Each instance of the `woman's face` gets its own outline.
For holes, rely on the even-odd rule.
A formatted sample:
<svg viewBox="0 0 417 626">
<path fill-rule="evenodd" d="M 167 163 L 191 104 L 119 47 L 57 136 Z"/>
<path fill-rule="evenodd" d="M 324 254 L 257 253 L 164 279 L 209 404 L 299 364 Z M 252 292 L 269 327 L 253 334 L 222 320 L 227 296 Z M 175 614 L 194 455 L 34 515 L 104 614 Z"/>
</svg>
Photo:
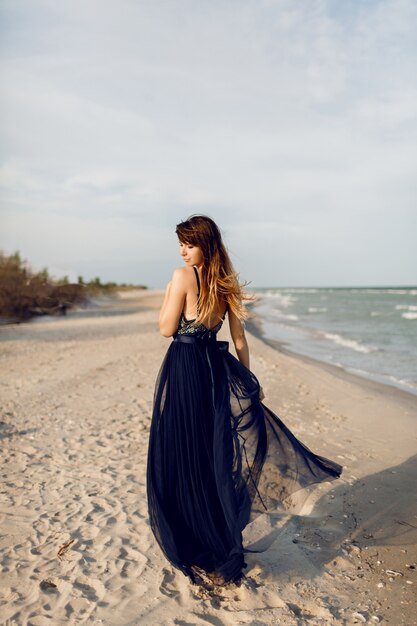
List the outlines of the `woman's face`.
<svg viewBox="0 0 417 626">
<path fill-rule="evenodd" d="M 180 254 L 184 261 L 187 266 L 197 265 L 198 266 L 203 263 L 204 256 L 202 250 L 197 246 L 191 245 L 193 244 L 179 242 Z"/>
</svg>

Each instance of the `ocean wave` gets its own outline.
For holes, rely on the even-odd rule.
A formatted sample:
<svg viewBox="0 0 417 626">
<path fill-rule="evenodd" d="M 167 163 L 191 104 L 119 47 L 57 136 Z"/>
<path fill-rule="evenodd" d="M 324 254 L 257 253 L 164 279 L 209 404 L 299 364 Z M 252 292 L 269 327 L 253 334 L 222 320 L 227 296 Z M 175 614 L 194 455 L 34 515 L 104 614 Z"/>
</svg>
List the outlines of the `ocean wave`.
<svg viewBox="0 0 417 626">
<path fill-rule="evenodd" d="M 298 321 L 299 319 L 298 315 L 292 314 L 287 314 L 282 311 L 278 309 L 273 309 L 268 311 L 268 315 L 269 319 L 284 319 L 294 321 Z"/>
<path fill-rule="evenodd" d="M 417 305 L 396 305 L 395 308 L 397 310 L 402 310 L 417 311 Z"/>
<path fill-rule="evenodd" d="M 319 289 L 313 288 L 279 288 L 280 293 L 281 292 L 288 293 L 316 293 L 320 290 Z"/>
<path fill-rule="evenodd" d="M 268 299 L 272 299 L 278 301 L 279 305 L 284 307 L 287 308 L 293 305 L 298 299 L 290 295 L 284 295 L 281 293 L 274 292 L 270 291 L 272 292 L 265 292 L 267 293 L 261 295 Z"/>
<path fill-rule="evenodd" d="M 414 390 L 417 390 L 417 381 L 412 381 L 405 379 L 397 378 L 391 375 L 387 377 L 394 382 Z"/>
<path fill-rule="evenodd" d="M 332 341 L 337 344 L 351 349 L 357 352 L 365 353 L 369 353 L 378 350 L 378 348 L 374 346 L 361 344 L 357 341 L 353 339 L 349 339 L 335 333 L 330 333 L 323 331 L 317 331 L 324 337 Z"/>
<path fill-rule="evenodd" d="M 363 288 L 359 289 L 345 289 L 352 293 L 358 293 L 381 294 L 389 294 L 410 295 L 417 295 L 417 289 L 413 288 L 411 289 L 383 288 L 370 288 L 366 289 Z"/>
<path fill-rule="evenodd" d="M 404 312 L 406 313 L 402 313 L 401 317 L 403 318 L 412 320 L 417 319 L 417 312 Z"/>
<path fill-rule="evenodd" d="M 387 375 L 379 373 L 374 373 L 355 367 L 343 367 L 346 371 L 363 377 L 369 379 L 376 381 L 383 384 L 387 384 L 401 389 L 410 393 L 417 394 L 417 381 L 413 381 L 402 378 L 399 378 L 392 375 Z"/>
<path fill-rule="evenodd" d="M 253 290 L 254 292 L 260 296 L 264 296 L 268 298 L 292 298 L 295 300 L 299 299 L 289 294 L 312 293 L 317 293 L 319 290 L 316 289 L 312 290 L 286 289 L 280 288 L 273 289 L 275 288 L 271 288 L 264 291 Z"/>
<path fill-rule="evenodd" d="M 308 312 L 314 313 L 317 312 L 326 312 L 328 309 L 325 307 L 309 307 L 308 310 Z"/>
</svg>

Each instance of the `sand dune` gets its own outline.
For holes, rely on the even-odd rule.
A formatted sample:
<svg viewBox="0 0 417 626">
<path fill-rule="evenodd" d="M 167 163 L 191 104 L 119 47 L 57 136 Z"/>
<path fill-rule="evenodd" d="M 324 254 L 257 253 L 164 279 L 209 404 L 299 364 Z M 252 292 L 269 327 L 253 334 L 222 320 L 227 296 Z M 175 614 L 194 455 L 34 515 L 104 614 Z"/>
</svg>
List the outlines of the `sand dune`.
<svg viewBox="0 0 417 626">
<path fill-rule="evenodd" d="M 249 624 L 253 626 L 382 623 L 398 626 L 416 624 L 415 611 L 417 541 L 416 469 L 417 461 L 417 397 L 275 350 L 250 333 L 251 367 L 263 385 L 267 403 L 308 447 L 344 465 L 343 480 L 314 487 L 300 513 L 283 520 L 257 520 L 268 531 L 270 546 L 266 552 L 248 555 L 247 579 L 242 587 L 213 596 L 201 590 L 169 565 L 156 544 L 148 524 L 145 484 L 146 460 L 154 381 L 169 341 L 158 334 L 157 313 L 162 297 L 161 291 L 143 291 L 107 304 L 104 316 L 86 312 L 57 319 L 42 319 L 0 328 L 1 451 L 0 538 L 1 579 L 0 592 L 0 624 L 9 625 L 102 624 L 112 626 Z M 230 339 L 226 322 L 218 338 Z M 255 539 L 257 528 L 248 528 L 248 538 Z"/>
</svg>

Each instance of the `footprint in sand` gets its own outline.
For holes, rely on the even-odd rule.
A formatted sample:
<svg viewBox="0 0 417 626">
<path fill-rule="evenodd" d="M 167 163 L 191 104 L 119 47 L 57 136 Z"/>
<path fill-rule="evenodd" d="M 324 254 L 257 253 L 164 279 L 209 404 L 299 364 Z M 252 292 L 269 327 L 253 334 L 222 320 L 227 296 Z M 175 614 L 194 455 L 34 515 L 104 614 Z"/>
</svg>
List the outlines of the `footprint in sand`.
<svg viewBox="0 0 417 626">
<path fill-rule="evenodd" d="M 247 581 L 242 586 L 227 592 L 227 599 L 221 606 L 226 610 L 236 612 L 264 609 L 284 608 L 286 604 L 281 598 L 277 590 L 272 586 L 262 586 L 256 587 Z"/>
<path fill-rule="evenodd" d="M 310 602 L 305 602 L 301 607 L 297 604 L 289 602 L 287 604 L 288 609 L 292 612 L 297 619 L 297 623 L 304 624 L 311 622 L 309 621 L 315 619 L 320 620 L 324 620 L 329 623 L 333 622 L 334 618 L 333 614 L 326 607 L 317 605 L 317 602 L 312 601 Z"/>
<path fill-rule="evenodd" d="M 177 574 L 165 568 L 163 570 L 163 579 L 159 588 L 162 594 L 176 601 L 180 606 L 184 606 L 190 594 L 186 577 L 181 574 Z M 180 576 L 182 576 L 182 581 Z"/>
<path fill-rule="evenodd" d="M 175 584 L 175 574 L 165 568 L 163 570 L 163 579 L 161 584 L 159 588 L 161 592 L 168 597 L 177 599 L 180 594 L 178 589 Z"/>
<path fill-rule="evenodd" d="M 123 546 L 119 550 L 119 555 L 117 560 L 123 560 L 124 562 L 121 570 L 120 571 L 120 576 L 124 578 L 137 579 L 142 573 L 146 565 L 148 560 L 146 556 L 140 552 L 129 546 L 125 549 Z"/>
<path fill-rule="evenodd" d="M 82 577 L 75 580 L 73 584 L 73 588 L 79 590 L 82 594 L 82 596 L 92 602 L 97 602 L 104 597 L 105 593 L 105 589 L 103 584 L 99 581 L 88 577 Z"/>
</svg>

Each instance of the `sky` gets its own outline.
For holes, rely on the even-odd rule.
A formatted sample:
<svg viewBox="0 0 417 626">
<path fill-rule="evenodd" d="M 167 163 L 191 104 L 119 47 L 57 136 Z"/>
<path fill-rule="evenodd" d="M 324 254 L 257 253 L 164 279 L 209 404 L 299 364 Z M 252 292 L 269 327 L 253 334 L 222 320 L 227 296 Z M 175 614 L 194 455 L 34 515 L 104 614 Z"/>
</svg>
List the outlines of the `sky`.
<svg viewBox="0 0 417 626">
<path fill-rule="evenodd" d="M 47 267 L 52 276 L 135 283 L 164 289 L 175 268 L 183 265 L 174 226 L 196 212 L 211 216 L 219 226 L 236 271 L 249 287 L 417 285 L 417 3 L 413 0 L 71 0 L 1 0 L 0 167 L 0 250 L 8 254 L 18 251 L 36 271 Z"/>
</svg>

